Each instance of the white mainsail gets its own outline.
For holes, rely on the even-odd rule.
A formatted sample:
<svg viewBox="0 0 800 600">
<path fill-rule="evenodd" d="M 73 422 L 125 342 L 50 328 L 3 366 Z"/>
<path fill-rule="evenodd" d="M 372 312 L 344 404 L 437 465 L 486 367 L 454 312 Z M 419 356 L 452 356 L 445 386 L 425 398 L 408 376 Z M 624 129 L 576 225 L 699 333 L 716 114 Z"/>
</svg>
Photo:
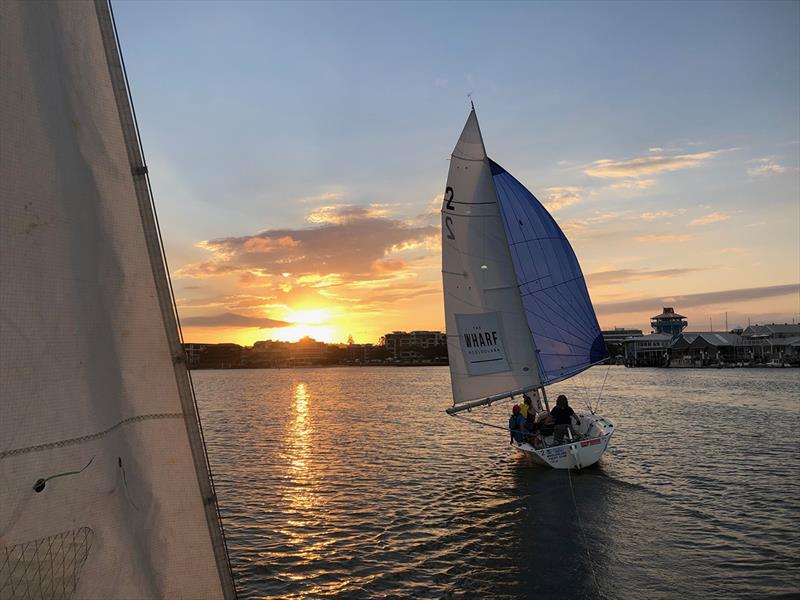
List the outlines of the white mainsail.
<svg viewBox="0 0 800 600">
<path fill-rule="evenodd" d="M 0 299 L 0 598 L 229 598 L 235 595 L 195 408 L 178 335 L 169 288 L 107 2 L 20 2 L 0 1 Z"/>
<path fill-rule="evenodd" d="M 483 398 L 531 389 L 540 386 L 535 350 L 525 315 L 490 168 L 476 116 L 472 109 L 452 155 L 442 209 L 442 263 L 446 326 L 453 398 L 456 405 Z"/>
</svg>

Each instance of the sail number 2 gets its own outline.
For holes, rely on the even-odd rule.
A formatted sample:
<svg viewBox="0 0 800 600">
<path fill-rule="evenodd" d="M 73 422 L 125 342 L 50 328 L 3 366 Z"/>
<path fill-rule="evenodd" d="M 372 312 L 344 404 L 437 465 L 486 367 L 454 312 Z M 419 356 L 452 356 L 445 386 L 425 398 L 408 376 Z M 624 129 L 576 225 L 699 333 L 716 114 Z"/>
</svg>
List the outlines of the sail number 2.
<svg viewBox="0 0 800 600">
<path fill-rule="evenodd" d="M 444 196 L 445 208 L 449 210 L 455 210 L 453 203 L 454 193 L 453 188 L 448 186 L 446 189 Z M 447 229 L 447 239 L 455 240 L 455 236 L 452 229 L 453 223 L 453 218 L 447 215 L 444 220 L 446 231 Z"/>
</svg>

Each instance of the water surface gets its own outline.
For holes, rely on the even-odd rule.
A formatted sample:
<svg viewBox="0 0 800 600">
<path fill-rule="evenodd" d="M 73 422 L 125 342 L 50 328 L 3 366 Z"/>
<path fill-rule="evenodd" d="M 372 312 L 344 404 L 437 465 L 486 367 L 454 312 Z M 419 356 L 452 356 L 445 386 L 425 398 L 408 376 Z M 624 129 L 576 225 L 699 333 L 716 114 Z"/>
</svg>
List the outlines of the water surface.
<svg viewBox="0 0 800 600">
<path fill-rule="evenodd" d="M 241 598 L 494 597 L 542 597 L 633 598 L 797 596 L 800 592 L 800 370 L 737 369 L 720 370 L 596 368 L 550 389 L 550 396 L 566 392 L 577 411 L 602 395 L 599 412 L 615 420 L 618 429 L 601 463 L 577 474 L 537 467 L 508 449 L 508 434 L 445 415 L 450 397 L 448 368 L 344 368 L 196 371 L 193 375 L 239 593 Z M 469 418 L 505 425 L 510 404 L 472 411 Z"/>
</svg>

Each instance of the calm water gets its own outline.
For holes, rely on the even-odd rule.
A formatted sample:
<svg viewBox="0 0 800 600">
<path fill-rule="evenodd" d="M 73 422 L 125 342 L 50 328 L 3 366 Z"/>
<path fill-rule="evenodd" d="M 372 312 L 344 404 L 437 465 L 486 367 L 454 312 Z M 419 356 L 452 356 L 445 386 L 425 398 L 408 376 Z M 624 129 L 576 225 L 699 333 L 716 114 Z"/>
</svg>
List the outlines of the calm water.
<svg viewBox="0 0 800 600">
<path fill-rule="evenodd" d="M 619 429 L 600 465 L 572 475 L 535 466 L 508 449 L 507 434 L 444 415 L 450 399 L 448 370 L 432 368 L 343 368 L 197 372 L 193 374 L 240 596 L 293 598 L 428 597 L 574 597 L 633 598 L 798 596 L 800 585 L 800 370 L 665 370 L 598 367 L 550 390 L 567 394 L 576 410 L 597 395 L 608 370 L 600 413 L 615 419 Z M 505 424 L 508 403 L 472 412 L 474 417 Z"/>
</svg>

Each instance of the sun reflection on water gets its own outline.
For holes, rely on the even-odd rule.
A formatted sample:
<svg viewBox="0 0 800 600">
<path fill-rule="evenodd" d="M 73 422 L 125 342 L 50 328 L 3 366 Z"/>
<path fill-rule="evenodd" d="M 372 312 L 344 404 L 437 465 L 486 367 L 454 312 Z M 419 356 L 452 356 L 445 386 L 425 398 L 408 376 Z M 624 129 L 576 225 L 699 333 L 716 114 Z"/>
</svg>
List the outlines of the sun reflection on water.
<svg viewBox="0 0 800 600">
<path fill-rule="evenodd" d="M 293 485 L 288 488 L 288 499 L 292 508 L 300 512 L 311 509 L 315 505 L 313 493 L 314 479 L 311 468 L 312 454 L 312 440 L 314 432 L 309 411 L 310 396 L 305 383 L 299 383 L 294 386 L 292 408 L 294 413 L 294 417 L 287 432 L 286 443 L 289 461 L 289 475 Z"/>
</svg>

